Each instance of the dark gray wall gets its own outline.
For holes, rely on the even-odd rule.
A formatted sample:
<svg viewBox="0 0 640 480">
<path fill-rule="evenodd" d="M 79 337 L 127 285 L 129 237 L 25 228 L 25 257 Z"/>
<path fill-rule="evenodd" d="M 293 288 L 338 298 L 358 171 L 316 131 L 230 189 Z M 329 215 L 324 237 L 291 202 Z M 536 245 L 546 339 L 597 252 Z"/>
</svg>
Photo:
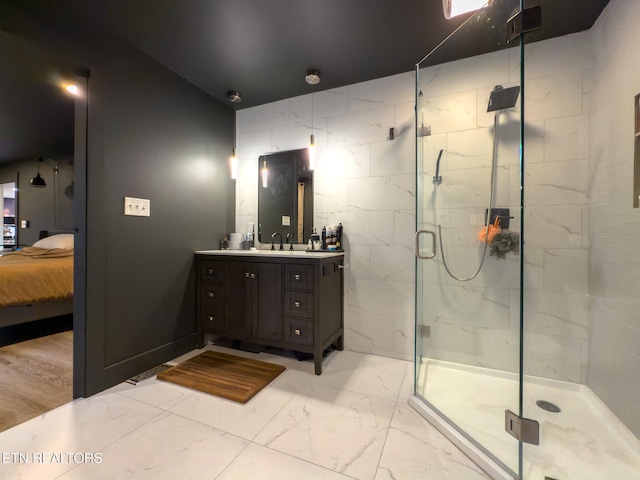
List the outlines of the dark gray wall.
<svg viewBox="0 0 640 480">
<path fill-rule="evenodd" d="M 72 154 L 56 158 L 61 162 L 70 162 L 59 169 L 59 187 L 57 195 L 55 194 L 53 177 L 54 173 L 52 168 L 47 165 L 40 164 L 40 174 L 47 184 L 45 188 L 35 188 L 30 185 L 30 180 L 37 174 L 37 163 L 36 159 L 0 164 L 0 183 L 14 181 L 18 175 L 18 206 L 16 230 L 18 235 L 18 245 L 22 246 L 31 245 L 38 240 L 40 230 L 47 230 L 56 228 L 54 209 L 54 196 L 58 197 L 58 229 L 71 229 L 75 227 L 73 216 L 73 200 L 65 195 L 64 191 L 73 181 L 73 173 Z M 29 220 L 29 228 L 20 228 L 20 220 Z"/>
<path fill-rule="evenodd" d="M 138 52 L 104 45 L 90 63 L 87 210 L 87 296 L 88 372 L 104 370 L 99 385 L 87 377 L 88 392 L 93 392 L 193 348 L 196 344 L 194 250 L 216 247 L 222 235 L 234 229 L 235 206 L 227 162 L 232 145 L 233 111 Z M 124 196 L 151 199 L 150 218 L 123 216 Z"/>
<path fill-rule="evenodd" d="M 188 351 L 196 345 L 194 250 L 215 248 L 223 236 L 234 229 L 235 191 L 227 167 L 233 141 L 233 111 L 138 51 L 105 39 L 71 38 L 44 25 L 36 25 L 13 8 L 12 19 L 21 35 L 42 42 L 69 60 L 89 68 L 86 182 L 86 232 L 82 213 L 78 216 L 79 238 L 86 236 L 86 260 L 76 251 L 76 292 L 86 292 L 85 304 L 75 302 L 74 328 L 77 338 L 74 346 L 83 358 L 74 360 L 74 395 L 90 395 Z M 124 196 L 151 199 L 151 217 L 123 216 Z M 76 202 L 84 202 L 84 187 L 76 174 Z M 79 272 L 86 272 L 86 285 L 78 285 Z"/>
</svg>

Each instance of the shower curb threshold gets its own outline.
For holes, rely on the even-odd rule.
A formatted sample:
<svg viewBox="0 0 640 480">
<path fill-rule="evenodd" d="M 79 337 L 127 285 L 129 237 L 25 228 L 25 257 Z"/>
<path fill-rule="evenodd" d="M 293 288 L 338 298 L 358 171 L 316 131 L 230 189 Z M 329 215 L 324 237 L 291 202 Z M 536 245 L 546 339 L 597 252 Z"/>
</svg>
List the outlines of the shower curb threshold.
<svg viewBox="0 0 640 480">
<path fill-rule="evenodd" d="M 471 460 L 477 465 L 494 480 L 513 480 L 517 477 L 507 471 L 500 465 L 479 448 L 471 442 L 443 419 L 433 410 L 423 403 L 419 398 L 414 395 L 410 395 L 407 403 L 457 447 Z"/>
</svg>

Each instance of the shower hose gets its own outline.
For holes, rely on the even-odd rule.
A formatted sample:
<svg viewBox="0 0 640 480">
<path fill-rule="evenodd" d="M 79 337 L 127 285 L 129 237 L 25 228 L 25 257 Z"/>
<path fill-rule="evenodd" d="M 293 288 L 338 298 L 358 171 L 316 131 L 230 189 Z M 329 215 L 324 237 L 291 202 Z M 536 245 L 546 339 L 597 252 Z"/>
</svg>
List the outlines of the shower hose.
<svg viewBox="0 0 640 480">
<path fill-rule="evenodd" d="M 495 176 L 495 169 L 497 150 L 497 138 L 498 116 L 499 111 L 496 111 L 494 115 L 494 133 L 492 159 L 491 168 L 489 205 L 487 211 L 485 227 L 485 239 L 487 237 L 491 216 L 491 212 L 493 204 Z M 487 240 L 484 243 L 484 247 L 482 257 L 477 270 L 472 276 L 464 278 L 460 278 L 453 273 L 447 264 L 443 246 L 441 229 L 441 225 L 438 223 L 438 232 L 441 254 L 444 268 L 449 276 L 458 281 L 463 282 L 469 281 L 477 277 L 481 270 L 485 260 L 488 244 Z"/>
</svg>

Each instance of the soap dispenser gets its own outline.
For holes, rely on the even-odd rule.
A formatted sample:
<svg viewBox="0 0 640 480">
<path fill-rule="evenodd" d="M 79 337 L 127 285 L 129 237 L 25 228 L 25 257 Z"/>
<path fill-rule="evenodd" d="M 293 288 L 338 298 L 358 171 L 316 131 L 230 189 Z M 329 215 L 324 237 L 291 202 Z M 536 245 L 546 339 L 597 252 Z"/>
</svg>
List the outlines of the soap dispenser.
<svg viewBox="0 0 640 480">
<path fill-rule="evenodd" d="M 311 237 L 310 239 L 312 243 L 312 249 L 315 250 L 320 250 L 320 236 L 317 231 L 315 227 L 313 227 L 312 230 Z"/>
<path fill-rule="evenodd" d="M 246 238 L 246 239 L 249 244 L 249 248 L 251 248 L 255 247 L 254 238 L 254 223 L 249 221 L 248 226 L 248 232 Z"/>
</svg>

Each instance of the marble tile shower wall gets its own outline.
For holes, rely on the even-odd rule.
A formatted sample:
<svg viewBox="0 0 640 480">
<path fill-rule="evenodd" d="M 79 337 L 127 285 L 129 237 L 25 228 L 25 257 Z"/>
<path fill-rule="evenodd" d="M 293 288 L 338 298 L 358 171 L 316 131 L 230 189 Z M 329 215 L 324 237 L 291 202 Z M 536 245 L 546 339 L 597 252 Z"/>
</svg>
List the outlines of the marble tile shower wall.
<svg viewBox="0 0 640 480">
<path fill-rule="evenodd" d="M 408 359 L 413 358 L 415 189 L 414 138 L 414 76 L 412 72 L 314 94 L 314 131 L 319 152 L 314 183 L 315 225 L 342 222 L 345 227 L 347 255 L 345 317 L 347 349 Z M 526 241 L 526 294 L 525 298 L 527 373 L 577 382 L 585 380 L 588 326 L 586 311 L 588 143 L 588 83 L 584 79 L 591 67 L 583 33 L 534 44 L 527 48 Z M 444 149 L 442 163 L 447 206 L 437 206 L 451 224 L 465 225 L 450 242 L 453 267 L 464 269 L 477 264 L 476 232 L 482 220 L 486 199 L 476 205 L 467 198 L 489 190 L 479 178 L 488 174 L 491 157 L 493 115 L 485 112 L 489 93 L 495 84 L 511 85 L 518 82 L 519 60 L 517 51 L 505 51 L 427 68 L 420 73 L 433 135 L 425 139 L 425 184 L 429 189 L 438 151 Z M 515 256 L 506 261 L 488 258 L 480 277 L 464 285 L 442 276 L 440 265 L 427 274 L 426 296 L 433 295 L 437 321 L 433 328 L 430 356 L 506 370 L 516 369 L 519 313 L 518 260 Z M 236 192 L 236 224 L 239 229 L 257 219 L 258 157 L 262 153 L 306 147 L 311 129 L 311 96 L 305 95 L 237 112 L 237 149 L 241 163 Z M 504 113 L 500 134 L 497 205 L 511 207 L 517 226 L 519 201 L 517 144 L 518 128 L 510 113 Z M 395 132 L 395 140 L 388 139 L 391 126 Z M 456 105 L 457 114 L 450 114 L 450 105 Z"/>
<path fill-rule="evenodd" d="M 591 31 L 595 62 L 592 92 L 592 123 L 591 148 L 594 154 L 590 175 L 590 194 L 592 205 L 590 221 L 592 236 L 589 264 L 590 321 L 589 370 L 587 384 L 628 427 L 640 439 L 640 352 L 640 214 L 640 210 L 632 208 L 634 159 L 634 136 L 633 105 L 635 96 L 640 93 L 640 63 L 629 60 L 638 58 L 640 3 L 635 0 L 612 0 Z"/>
</svg>

